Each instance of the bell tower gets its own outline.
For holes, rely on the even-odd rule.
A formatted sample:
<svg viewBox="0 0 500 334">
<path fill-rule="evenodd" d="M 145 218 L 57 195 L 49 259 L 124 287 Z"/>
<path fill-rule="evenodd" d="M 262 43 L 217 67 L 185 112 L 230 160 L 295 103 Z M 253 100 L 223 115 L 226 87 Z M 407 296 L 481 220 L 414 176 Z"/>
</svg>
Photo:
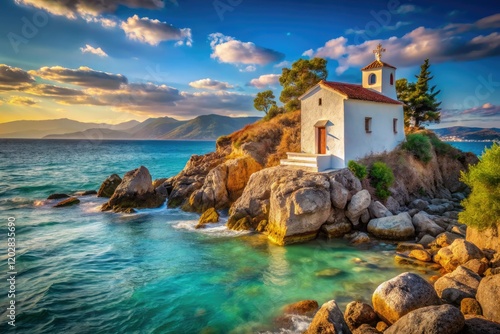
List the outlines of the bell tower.
<svg viewBox="0 0 500 334">
<path fill-rule="evenodd" d="M 362 69 L 362 86 L 365 88 L 371 89 L 379 92 L 386 96 L 396 100 L 397 98 L 395 85 L 396 77 L 395 78 L 396 71 L 396 67 L 393 66 L 381 61 L 382 54 L 387 50 L 379 43 L 377 47 L 373 52 L 375 55 L 375 59 L 373 62 Z"/>
</svg>

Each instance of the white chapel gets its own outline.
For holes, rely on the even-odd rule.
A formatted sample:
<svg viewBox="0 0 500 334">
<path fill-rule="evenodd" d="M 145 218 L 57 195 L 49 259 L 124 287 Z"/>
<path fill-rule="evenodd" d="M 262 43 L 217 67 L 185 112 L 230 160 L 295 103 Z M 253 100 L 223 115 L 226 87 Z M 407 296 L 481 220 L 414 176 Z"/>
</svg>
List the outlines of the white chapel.
<svg viewBox="0 0 500 334">
<path fill-rule="evenodd" d="M 382 54 L 386 50 L 379 44 L 374 52 L 375 60 L 362 69 L 362 85 L 337 82 L 321 81 L 310 89 L 298 99 L 301 101 L 301 153 L 288 153 L 288 159 L 280 161 L 282 165 L 290 165 L 306 167 L 319 172 L 331 169 L 345 168 L 349 160 L 355 160 L 374 153 L 379 153 L 392 150 L 405 139 L 403 103 L 397 101 L 395 84 L 396 78 L 396 68 L 382 61 Z"/>
</svg>

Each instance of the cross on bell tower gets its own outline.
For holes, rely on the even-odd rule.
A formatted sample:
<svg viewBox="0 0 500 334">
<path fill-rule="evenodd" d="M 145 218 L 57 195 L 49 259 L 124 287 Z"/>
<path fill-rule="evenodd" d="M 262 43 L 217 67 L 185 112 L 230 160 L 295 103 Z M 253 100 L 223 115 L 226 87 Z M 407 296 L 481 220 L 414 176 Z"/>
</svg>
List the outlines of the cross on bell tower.
<svg viewBox="0 0 500 334">
<path fill-rule="evenodd" d="M 382 53 L 387 51 L 386 50 L 386 49 L 382 47 L 382 45 L 380 42 L 377 47 L 373 52 L 377 61 L 381 61 Z"/>
</svg>

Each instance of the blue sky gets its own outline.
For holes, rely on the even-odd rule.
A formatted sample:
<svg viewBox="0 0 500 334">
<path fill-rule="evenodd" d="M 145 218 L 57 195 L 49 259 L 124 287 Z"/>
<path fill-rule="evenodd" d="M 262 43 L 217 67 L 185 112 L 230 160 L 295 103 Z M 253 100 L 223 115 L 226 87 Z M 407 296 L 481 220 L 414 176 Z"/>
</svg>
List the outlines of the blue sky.
<svg viewBox="0 0 500 334">
<path fill-rule="evenodd" d="M 442 92 L 439 97 L 443 102 L 442 126 L 461 125 L 487 127 L 500 127 L 500 7 L 492 7 L 492 1 L 404 1 L 400 0 L 343 2 L 333 1 L 287 1 L 227 0 L 203 1 L 175 0 L 5 0 L 0 7 L 0 122 L 22 119 L 44 119 L 67 118 L 85 121 L 116 123 L 133 119 L 142 120 L 150 117 L 169 116 L 183 120 L 211 113 L 231 116 L 260 115 L 252 106 L 255 94 L 260 90 L 271 89 L 279 96 L 280 87 L 277 81 L 282 68 L 300 58 L 323 57 L 328 60 L 329 80 L 360 83 L 361 77 L 360 68 L 374 60 L 372 50 L 380 41 L 387 50 L 382 59 L 398 68 L 397 77 L 413 80 L 425 58 L 430 58 L 435 83 Z"/>
</svg>

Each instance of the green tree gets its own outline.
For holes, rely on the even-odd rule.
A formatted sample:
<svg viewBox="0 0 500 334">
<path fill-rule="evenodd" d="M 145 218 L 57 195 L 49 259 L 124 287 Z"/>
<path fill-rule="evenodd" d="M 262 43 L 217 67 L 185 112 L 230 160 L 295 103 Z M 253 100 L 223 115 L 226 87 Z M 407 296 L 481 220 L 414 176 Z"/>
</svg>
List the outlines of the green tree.
<svg viewBox="0 0 500 334">
<path fill-rule="evenodd" d="M 471 188 L 471 194 L 462 203 L 464 211 L 459 214 L 459 221 L 465 224 L 479 229 L 479 230 L 500 225 L 500 167 L 500 146 L 495 142 L 492 147 L 484 152 L 478 164 L 470 167 L 467 173 L 461 172 L 461 180 Z"/>
<path fill-rule="evenodd" d="M 322 58 L 314 58 L 310 60 L 300 59 L 292 64 L 291 68 L 283 68 L 279 81 L 283 89 L 280 96 L 280 101 L 284 103 L 284 107 L 286 111 L 292 111 L 300 109 L 300 101 L 297 99 L 306 92 L 310 88 L 322 80 L 326 79 L 328 73 L 326 68 L 327 64 L 326 60 Z"/>
<path fill-rule="evenodd" d="M 423 123 L 430 123 L 434 122 L 439 123 L 440 119 L 440 110 L 439 106 L 442 103 L 437 101 L 437 96 L 440 92 L 440 90 L 436 90 L 436 86 L 429 86 L 429 81 L 434 78 L 429 69 L 430 68 L 429 59 L 426 59 L 421 66 L 420 74 L 416 76 L 418 82 L 414 83 L 410 83 L 405 79 L 401 79 L 396 82 L 397 98 L 405 104 L 405 124 L 409 124 L 411 119 L 417 128 L 421 127 Z"/>
<path fill-rule="evenodd" d="M 266 115 L 272 106 L 276 106 L 275 97 L 272 91 L 271 90 L 267 90 L 262 92 L 257 93 L 256 97 L 254 100 L 254 105 L 255 109 L 259 111 L 263 111 Z"/>
</svg>

